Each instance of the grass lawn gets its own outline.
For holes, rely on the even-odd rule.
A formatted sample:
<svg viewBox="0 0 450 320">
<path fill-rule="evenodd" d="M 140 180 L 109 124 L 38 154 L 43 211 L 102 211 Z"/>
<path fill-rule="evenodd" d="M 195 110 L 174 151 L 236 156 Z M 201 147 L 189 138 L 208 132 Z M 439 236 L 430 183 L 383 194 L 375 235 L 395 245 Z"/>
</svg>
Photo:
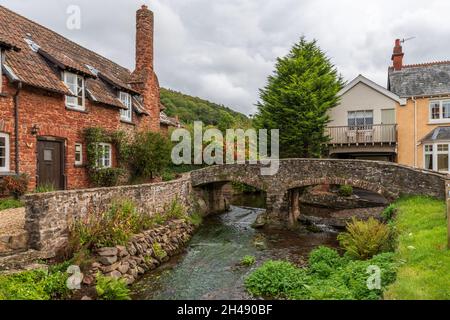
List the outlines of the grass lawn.
<svg viewBox="0 0 450 320">
<path fill-rule="evenodd" d="M 399 229 L 399 246 L 396 253 L 396 259 L 401 264 L 398 271 L 396 282 L 388 288 L 384 295 L 384 299 L 405 300 L 450 300 L 450 250 L 447 250 L 447 227 L 445 202 L 425 197 L 412 197 L 399 200 L 395 205 L 398 211 L 394 224 Z"/>
<path fill-rule="evenodd" d="M 4 199 L 0 199 L 0 211 L 10 209 L 23 207 L 23 203 L 19 200 L 18 200 L 11 198 L 6 198 Z"/>
</svg>

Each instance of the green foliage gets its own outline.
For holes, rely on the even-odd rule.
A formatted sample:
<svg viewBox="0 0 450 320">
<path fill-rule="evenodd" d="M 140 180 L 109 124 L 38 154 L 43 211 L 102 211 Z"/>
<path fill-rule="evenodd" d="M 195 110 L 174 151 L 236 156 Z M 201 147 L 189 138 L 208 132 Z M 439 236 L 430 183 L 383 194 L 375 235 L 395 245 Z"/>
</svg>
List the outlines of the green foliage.
<svg viewBox="0 0 450 320">
<path fill-rule="evenodd" d="M 260 191 L 257 188 L 247 185 L 243 183 L 237 182 L 232 182 L 232 187 L 235 192 L 242 193 L 256 193 Z"/>
<path fill-rule="evenodd" d="M 245 285 L 247 289 L 252 295 L 267 298 L 289 298 L 293 296 L 296 291 L 302 291 L 307 288 L 305 287 L 307 275 L 305 271 L 288 262 L 280 261 L 268 261 L 259 268 L 254 271 L 245 281 Z"/>
<path fill-rule="evenodd" d="M 348 256 L 354 259 L 363 260 L 367 260 L 380 253 L 392 250 L 391 235 L 391 231 L 390 227 L 371 217 L 366 221 L 361 221 L 353 218 L 351 223 L 347 224 L 347 231 L 338 235 L 338 239 L 341 246 L 345 249 Z"/>
<path fill-rule="evenodd" d="M 247 290 L 253 295 L 257 297 L 306 300 L 358 300 L 381 299 L 386 287 L 395 282 L 396 266 L 393 260 L 393 253 L 379 255 L 370 260 L 364 261 L 353 261 L 340 257 L 338 253 L 332 249 L 322 247 L 311 252 L 309 260 L 309 268 L 301 269 L 288 262 L 280 261 L 268 261 L 250 275 L 245 282 Z M 381 271 L 381 289 L 368 290 L 367 282 L 371 274 L 368 271 L 370 266 L 378 266 Z"/>
<path fill-rule="evenodd" d="M 134 175 L 138 177 L 147 178 L 152 178 L 163 173 L 170 163 L 171 159 L 171 144 L 167 137 L 159 133 L 149 132 L 143 132 L 137 134 L 134 141 L 130 147 L 131 151 L 130 162 Z"/>
<path fill-rule="evenodd" d="M 339 195 L 345 197 L 349 197 L 353 195 L 353 187 L 349 185 L 343 185 L 339 187 Z"/>
<path fill-rule="evenodd" d="M 400 264 L 396 281 L 385 294 L 385 299 L 400 300 L 450 300 L 450 252 L 447 248 L 447 230 L 446 207 L 445 201 L 420 196 L 403 198 L 396 202 L 397 213 L 393 223 L 399 234 L 398 245 L 395 256 L 396 261 Z"/>
<path fill-rule="evenodd" d="M 130 295 L 130 291 L 127 285 L 123 279 L 117 279 L 109 277 L 104 276 L 99 273 L 96 277 L 96 289 L 99 300 L 131 300 Z"/>
<path fill-rule="evenodd" d="M 10 209 L 23 207 L 24 205 L 20 200 L 16 199 L 6 198 L 8 199 L 1 199 L 0 202 L 0 211 Z"/>
<path fill-rule="evenodd" d="M 28 189 L 29 177 L 27 174 L 21 174 L 19 175 L 9 176 L 3 177 L 1 182 L 0 184 L 0 188 L 2 192 L 6 192 L 8 193 L 16 199 L 17 199 L 24 195 Z"/>
<path fill-rule="evenodd" d="M 395 204 L 392 204 L 385 209 L 384 209 L 381 215 L 384 220 L 388 222 L 392 221 L 393 218 L 396 213 L 396 209 L 397 211 Z"/>
<path fill-rule="evenodd" d="M 251 126 L 251 121 L 244 115 L 224 106 L 220 105 L 198 98 L 190 96 L 174 91 L 161 88 L 161 101 L 166 108 L 165 112 L 170 116 L 178 116 L 181 122 L 185 124 L 191 124 L 195 121 L 201 121 L 206 125 L 214 126 L 222 130 L 232 128 L 247 128 Z"/>
<path fill-rule="evenodd" d="M 117 200 L 111 205 L 109 209 L 103 212 L 93 212 L 89 214 L 84 218 L 74 222 L 70 230 L 70 241 L 72 252 L 77 252 L 83 248 L 90 249 L 100 247 L 108 247 L 126 244 L 132 236 L 144 230 L 153 224 L 150 217 L 138 212 L 134 203 L 129 200 Z"/>
<path fill-rule="evenodd" d="M 180 203 L 178 199 L 172 201 L 169 208 L 166 213 L 167 219 L 185 219 L 187 215 L 186 214 L 186 210 L 184 206 Z"/>
<path fill-rule="evenodd" d="M 61 299 L 69 297 L 70 292 L 66 285 L 68 275 L 64 270 L 60 270 L 58 265 L 53 268 L 50 268 L 48 273 L 43 270 L 26 271 L 9 275 L 0 275 L 0 300 L 40 300 Z"/>
<path fill-rule="evenodd" d="M 254 256 L 250 256 L 248 255 L 243 257 L 240 263 L 241 265 L 249 267 L 252 266 L 256 263 L 256 258 Z"/>
<path fill-rule="evenodd" d="M 155 242 L 152 244 L 152 248 L 155 255 L 157 259 L 161 261 L 162 260 L 166 257 L 167 257 L 167 253 L 166 251 L 162 249 L 161 245 L 157 242 Z"/>
<path fill-rule="evenodd" d="M 268 77 L 268 83 L 265 88 L 260 91 L 260 101 L 257 105 L 259 110 L 254 119 L 255 124 L 259 128 L 280 130 L 280 158 L 302 158 L 319 157 L 323 151 L 323 145 L 329 140 L 324 134 L 326 126 L 329 121 L 327 111 L 336 106 L 340 102 L 337 94 L 343 86 L 343 82 L 336 69 L 322 50 L 318 46 L 316 41 L 309 42 L 302 37 L 286 57 L 277 59 L 275 74 Z"/>
<path fill-rule="evenodd" d="M 326 278 L 330 276 L 334 271 L 338 267 L 342 266 L 345 261 L 338 253 L 337 251 L 327 247 L 322 246 L 310 252 L 308 263 L 309 261 L 309 272 L 314 274 L 321 278 Z"/>
<path fill-rule="evenodd" d="M 44 185 L 39 185 L 34 191 L 34 193 L 43 193 L 54 192 L 56 190 L 53 184 L 42 184 Z"/>
<path fill-rule="evenodd" d="M 167 170 L 164 170 L 162 174 L 161 175 L 162 180 L 165 182 L 175 180 L 177 176 L 176 175 L 175 173 Z"/>
<path fill-rule="evenodd" d="M 120 177 L 125 174 L 124 170 L 120 168 L 97 168 L 91 170 L 89 175 L 92 183 L 98 187 L 110 187 L 117 186 L 119 182 Z"/>
<path fill-rule="evenodd" d="M 201 214 L 197 212 L 194 212 L 194 213 L 188 216 L 188 221 L 193 224 L 193 225 L 198 227 L 199 226 L 202 224 L 203 220 L 203 218 Z"/>
</svg>

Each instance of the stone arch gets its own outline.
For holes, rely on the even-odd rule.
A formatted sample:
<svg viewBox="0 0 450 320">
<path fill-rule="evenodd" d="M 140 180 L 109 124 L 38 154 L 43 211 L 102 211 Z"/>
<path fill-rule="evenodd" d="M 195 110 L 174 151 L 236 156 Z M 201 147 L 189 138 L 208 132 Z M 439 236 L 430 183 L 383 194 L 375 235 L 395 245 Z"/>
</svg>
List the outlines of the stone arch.
<svg viewBox="0 0 450 320">
<path fill-rule="evenodd" d="M 385 188 L 379 184 L 368 182 L 363 180 L 355 179 L 348 179 L 337 177 L 328 177 L 324 178 L 314 178 L 297 181 L 286 186 L 286 193 L 293 189 L 296 189 L 310 186 L 327 184 L 342 185 L 349 185 L 353 187 L 359 188 L 373 192 L 378 194 L 382 196 L 391 201 L 396 200 L 399 196 L 399 194 L 395 194 L 389 191 Z"/>
</svg>

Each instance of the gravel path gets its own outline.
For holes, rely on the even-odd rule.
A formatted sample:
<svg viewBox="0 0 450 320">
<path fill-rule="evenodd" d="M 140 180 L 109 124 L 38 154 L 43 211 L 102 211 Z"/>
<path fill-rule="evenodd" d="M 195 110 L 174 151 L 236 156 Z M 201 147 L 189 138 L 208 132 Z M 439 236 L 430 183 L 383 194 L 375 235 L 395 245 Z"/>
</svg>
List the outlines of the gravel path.
<svg viewBox="0 0 450 320">
<path fill-rule="evenodd" d="M 25 219 L 25 208 L 17 208 L 15 209 L 11 209 L 0 211 L 0 236 L 4 235 L 8 235 L 10 236 L 19 234 L 23 233 L 24 229 Z"/>
</svg>

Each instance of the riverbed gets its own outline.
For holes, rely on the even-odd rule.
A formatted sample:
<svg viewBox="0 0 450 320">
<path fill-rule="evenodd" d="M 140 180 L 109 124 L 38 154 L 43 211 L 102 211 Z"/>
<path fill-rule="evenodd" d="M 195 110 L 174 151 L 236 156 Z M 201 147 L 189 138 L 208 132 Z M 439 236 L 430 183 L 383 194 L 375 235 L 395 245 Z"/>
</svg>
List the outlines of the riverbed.
<svg viewBox="0 0 450 320">
<path fill-rule="evenodd" d="M 176 300 L 253 299 L 247 293 L 244 286 L 244 281 L 251 271 L 265 261 L 279 259 L 288 260 L 298 265 L 304 265 L 310 251 L 321 245 L 337 247 L 337 232 L 330 229 L 325 229 L 321 232 L 311 232 L 302 227 L 294 231 L 280 230 L 256 230 L 251 227 L 257 216 L 264 211 L 262 199 L 256 196 L 246 198 L 235 198 L 230 211 L 224 214 L 207 217 L 202 225 L 192 239 L 185 252 L 154 271 L 149 273 L 134 285 L 132 289 L 134 299 L 143 300 Z M 257 263 L 251 267 L 244 267 L 239 264 L 241 260 L 246 255 L 255 256 Z"/>
</svg>

